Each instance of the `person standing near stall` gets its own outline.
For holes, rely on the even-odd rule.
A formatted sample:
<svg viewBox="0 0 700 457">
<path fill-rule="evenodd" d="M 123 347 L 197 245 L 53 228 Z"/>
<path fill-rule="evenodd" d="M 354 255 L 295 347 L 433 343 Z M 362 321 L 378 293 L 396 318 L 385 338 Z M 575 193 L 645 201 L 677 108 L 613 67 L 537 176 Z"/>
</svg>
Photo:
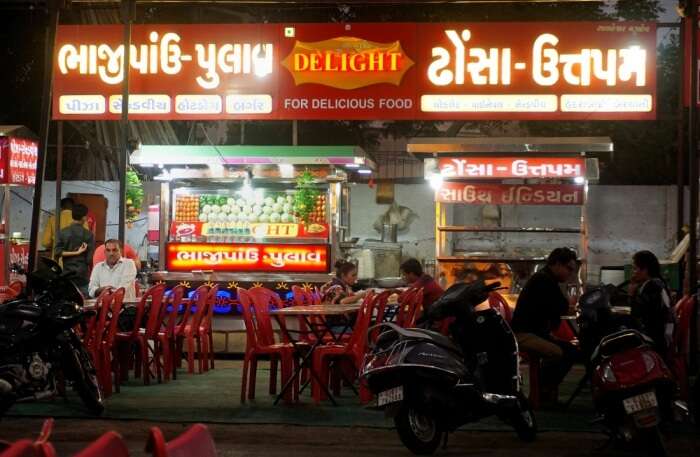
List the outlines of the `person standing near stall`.
<svg viewBox="0 0 700 457">
<path fill-rule="evenodd" d="M 641 330 L 653 340 L 655 350 L 663 357 L 668 360 L 675 325 L 673 312 L 671 308 L 671 299 L 665 282 L 662 278 L 660 264 L 656 256 L 651 251 L 639 251 L 633 255 L 633 272 L 628 293 L 631 297 L 631 312 Z"/>
<path fill-rule="evenodd" d="M 54 254 L 57 259 L 62 259 L 64 272 L 74 273 L 74 277 L 71 278 L 86 297 L 88 295 L 89 269 L 95 248 L 95 243 L 93 234 L 84 227 L 88 211 L 87 206 L 80 204 L 75 204 L 72 210 L 72 223 L 67 227 L 61 230 L 58 237 L 54 251 Z"/>
<path fill-rule="evenodd" d="M 578 355 L 578 351 L 575 346 L 568 342 L 556 339 L 552 334 L 561 324 L 561 316 L 569 314 L 570 309 L 575 305 L 575 299 L 566 297 L 559 284 L 564 283 L 574 274 L 578 267 L 576 253 L 571 249 L 562 247 L 554 249 L 547 258 L 547 265 L 528 280 L 518 298 L 511 325 L 521 351 L 538 356 L 543 360 L 540 378 L 540 394 L 543 404 L 555 405 L 557 401 L 558 387 L 571 368 Z"/>
</svg>

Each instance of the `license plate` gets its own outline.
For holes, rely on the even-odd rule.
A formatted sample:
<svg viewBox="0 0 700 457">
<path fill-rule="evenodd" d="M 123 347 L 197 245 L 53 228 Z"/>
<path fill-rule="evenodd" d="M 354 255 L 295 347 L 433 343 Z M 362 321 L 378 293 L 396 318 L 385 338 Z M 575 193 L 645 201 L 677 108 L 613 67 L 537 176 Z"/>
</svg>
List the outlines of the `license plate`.
<svg viewBox="0 0 700 457">
<path fill-rule="evenodd" d="M 632 414 L 643 410 L 652 408 L 657 407 L 658 404 L 655 392 L 649 392 L 632 397 L 623 400 L 624 407 L 627 414 Z"/>
<path fill-rule="evenodd" d="M 399 386 L 382 392 L 378 394 L 377 406 L 381 406 L 403 400 L 403 386 Z"/>
</svg>

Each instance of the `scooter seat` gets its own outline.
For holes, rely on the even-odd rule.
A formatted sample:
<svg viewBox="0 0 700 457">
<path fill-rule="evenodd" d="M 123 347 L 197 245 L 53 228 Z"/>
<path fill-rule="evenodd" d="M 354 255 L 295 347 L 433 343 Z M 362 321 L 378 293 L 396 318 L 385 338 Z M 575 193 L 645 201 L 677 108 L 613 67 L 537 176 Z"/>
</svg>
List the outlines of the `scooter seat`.
<svg viewBox="0 0 700 457">
<path fill-rule="evenodd" d="M 462 356 L 462 351 L 450 338 L 439 333 L 431 330 L 416 328 L 410 328 L 408 329 L 400 327 L 394 324 L 383 324 L 390 327 L 402 337 L 412 339 L 430 342 L 447 350 L 452 351 Z"/>
</svg>

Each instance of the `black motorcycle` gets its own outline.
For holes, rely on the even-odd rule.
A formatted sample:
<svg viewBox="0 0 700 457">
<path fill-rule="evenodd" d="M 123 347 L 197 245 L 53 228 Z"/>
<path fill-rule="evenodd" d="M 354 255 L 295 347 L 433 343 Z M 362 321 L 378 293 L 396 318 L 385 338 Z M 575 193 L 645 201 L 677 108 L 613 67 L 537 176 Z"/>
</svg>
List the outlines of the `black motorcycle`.
<svg viewBox="0 0 700 457">
<path fill-rule="evenodd" d="M 59 265 L 50 259 L 41 259 L 41 268 L 29 276 L 28 285 L 32 298 L 22 296 L 0 305 L 0 416 L 15 403 L 50 398 L 59 394 L 64 381 L 71 384 L 91 413 L 97 416 L 104 411 L 103 396 L 91 356 L 76 333 L 74 328 L 96 313 L 82 309 L 83 297 L 70 279 L 70 274 L 63 273 Z"/>
<path fill-rule="evenodd" d="M 370 389 L 377 397 L 377 407 L 393 418 L 400 438 L 404 445 L 415 454 L 432 454 L 438 446 L 441 438 L 461 426 L 494 415 L 513 426 L 522 441 L 533 441 L 536 437 L 537 429 L 534 415 L 521 390 L 517 342 L 509 326 L 496 310 L 475 311 L 475 307 L 487 299 L 489 293 L 499 288 L 499 283 L 488 285 L 477 283 L 452 285 L 421 319 L 429 328 L 436 321 L 451 317 L 455 319 L 449 328 L 451 338 L 431 330 L 420 328 L 403 329 L 391 323 L 378 325 L 382 331 L 365 359 L 362 374 Z"/>
</svg>

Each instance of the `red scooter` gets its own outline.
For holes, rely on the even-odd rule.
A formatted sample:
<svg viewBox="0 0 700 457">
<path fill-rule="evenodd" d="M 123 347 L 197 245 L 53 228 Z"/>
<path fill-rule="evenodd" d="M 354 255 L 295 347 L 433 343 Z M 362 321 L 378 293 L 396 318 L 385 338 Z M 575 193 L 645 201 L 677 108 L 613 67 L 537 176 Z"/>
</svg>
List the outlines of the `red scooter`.
<svg viewBox="0 0 700 457">
<path fill-rule="evenodd" d="M 626 329 L 604 337 L 591 359 L 593 366 L 591 381 L 594 405 L 600 416 L 600 421 L 611 434 L 611 438 L 628 442 L 637 442 L 643 445 L 650 456 L 662 457 L 666 455 L 664 444 L 659 428 L 662 421 L 669 420 L 675 384 L 672 374 L 661 357 L 651 347 L 651 341 L 637 330 Z"/>
</svg>

